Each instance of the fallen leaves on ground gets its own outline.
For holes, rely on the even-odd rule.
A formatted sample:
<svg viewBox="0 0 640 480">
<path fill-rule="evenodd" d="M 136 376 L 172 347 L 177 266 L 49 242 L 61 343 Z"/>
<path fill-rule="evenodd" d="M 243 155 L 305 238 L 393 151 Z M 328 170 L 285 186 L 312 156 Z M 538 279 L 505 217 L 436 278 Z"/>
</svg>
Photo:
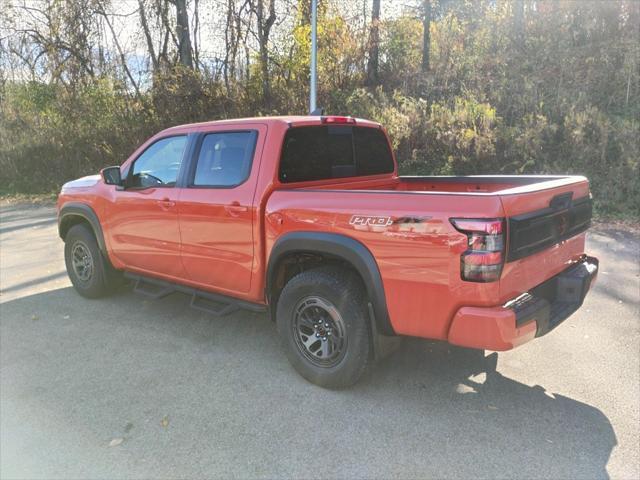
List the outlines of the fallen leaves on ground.
<svg viewBox="0 0 640 480">
<path fill-rule="evenodd" d="M 124 440 L 124 438 L 115 438 L 111 440 L 109 444 L 109 447 L 113 447 L 118 446 L 122 444 Z"/>
<path fill-rule="evenodd" d="M 162 427 L 167 428 L 169 424 L 169 419 L 167 415 L 165 415 L 162 419 L 160 423 Z"/>
</svg>

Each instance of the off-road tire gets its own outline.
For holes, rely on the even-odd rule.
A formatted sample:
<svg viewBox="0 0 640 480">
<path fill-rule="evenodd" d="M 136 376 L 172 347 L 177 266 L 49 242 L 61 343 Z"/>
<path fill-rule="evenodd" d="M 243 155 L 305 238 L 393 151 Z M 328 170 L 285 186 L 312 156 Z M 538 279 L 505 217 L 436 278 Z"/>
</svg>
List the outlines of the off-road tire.
<svg viewBox="0 0 640 480">
<path fill-rule="evenodd" d="M 98 246 L 96 239 L 92 230 L 83 224 L 77 224 L 70 228 L 65 237 L 65 262 L 68 275 L 73 285 L 79 294 L 88 298 L 98 298 L 112 293 L 115 288 L 121 281 L 120 275 L 104 257 Z M 82 270 L 85 263 L 88 270 Z M 84 258 L 88 259 L 84 263 L 80 260 Z M 74 268 L 74 256 L 76 263 Z"/>
<path fill-rule="evenodd" d="M 282 291 L 277 304 L 277 327 L 286 354 L 291 364 L 306 380 L 325 388 L 338 389 L 354 385 L 361 377 L 372 360 L 372 346 L 366 296 L 360 278 L 352 272 L 340 267 L 327 266 L 305 271 L 291 278 Z M 310 297 L 321 304 L 336 307 L 328 309 L 334 314 L 337 310 L 345 339 L 344 351 L 334 360 L 335 364 L 317 365 L 318 359 L 310 359 L 311 354 L 300 338 L 309 340 L 310 336 L 295 337 L 299 334 L 300 303 L 305 304 Z"/>
</svg>

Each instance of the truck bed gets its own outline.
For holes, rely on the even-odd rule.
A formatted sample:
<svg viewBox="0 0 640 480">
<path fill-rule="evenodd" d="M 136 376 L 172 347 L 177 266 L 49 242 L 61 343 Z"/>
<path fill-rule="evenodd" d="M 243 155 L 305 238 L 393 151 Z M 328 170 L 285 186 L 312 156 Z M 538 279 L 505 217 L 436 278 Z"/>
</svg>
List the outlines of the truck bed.
<svg viewBox="0 0 640 480">
<path fill-rule="evenodd" d="M 423 337 L 447 339 L 451 318 L 461 306 L 499 306 L 524 293 L 557 274 L 584 255 L 585 233 L 591 218 L 588 179 L 578 176 L 469 176 L 465 177 L 400 177 L 354 181 L 343 179 L 327 183 L 273 191 L 266 205 L 267 218 L 276 213 L 283 223 L 266 222 L 267 253 L 280 235 L 293 231 L 330 231 L 355 238 L 366 246 L 376 259 L 383 279 L 390 317 L 396 333 Z M 466 238 L 451 225 L 451 218 L 506 219 L 506 261 L 499 282 L 475 283 L 460 280 L 460 255 L 467 249 Z M 382 226 L 353 220 L 357 217 L 383 219 Z"/>
</svg>

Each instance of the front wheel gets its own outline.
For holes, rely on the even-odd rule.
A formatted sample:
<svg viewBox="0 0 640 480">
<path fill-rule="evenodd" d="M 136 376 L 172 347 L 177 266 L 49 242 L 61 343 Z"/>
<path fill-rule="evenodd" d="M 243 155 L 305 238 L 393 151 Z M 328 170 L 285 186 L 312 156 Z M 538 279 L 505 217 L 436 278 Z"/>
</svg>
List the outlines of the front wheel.
<svg viewBox="0 0 640 480">
<path fill-rule="evenodd" d="M 117 283 L 118 274 L 103 256 L 99 248 L 93 232 L 86 226 L 82 224 L 72 226 L 65 237 L 65 262 L 68 275 L 73 285 L 80 295 L 89 298 L 95 298 L 103 296 L 111 292 Z"/>
<path fill-rule="evenodd" d="M 372 357 L 371 353 L 372 349 L 365 295 L 359 278 L 348 270 L 336 267 L 322 267 L 299 273 L 288 282 L 281 293 L 277 306 L 277 325 L 287 357 L 296 370 L 305 378 L 311 382 L 326 388 L 343 388 L 355 384 L 365 371 Z"/>
</svg>

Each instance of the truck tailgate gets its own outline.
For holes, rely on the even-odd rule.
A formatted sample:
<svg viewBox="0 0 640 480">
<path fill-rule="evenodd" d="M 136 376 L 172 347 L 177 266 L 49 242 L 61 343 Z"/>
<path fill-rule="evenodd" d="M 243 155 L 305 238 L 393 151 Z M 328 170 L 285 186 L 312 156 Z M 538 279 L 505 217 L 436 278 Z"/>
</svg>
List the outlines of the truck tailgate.
<svg viewBox="0 0 640 480">
<path fill-rule="evenodd" d="M 517 188 L 502 192 L 500 197 L 507 220 L 507 232 L 506 261 L 501 280 L 501 297 L 506 298 L 518 295 L 555 275 L 577 260 L 584 254 L 585 232 L 590 224 L 592 211 L 588 180 L 583 177 L 567 177 L 560 180 L 555 180 Z"/>
</svg>

